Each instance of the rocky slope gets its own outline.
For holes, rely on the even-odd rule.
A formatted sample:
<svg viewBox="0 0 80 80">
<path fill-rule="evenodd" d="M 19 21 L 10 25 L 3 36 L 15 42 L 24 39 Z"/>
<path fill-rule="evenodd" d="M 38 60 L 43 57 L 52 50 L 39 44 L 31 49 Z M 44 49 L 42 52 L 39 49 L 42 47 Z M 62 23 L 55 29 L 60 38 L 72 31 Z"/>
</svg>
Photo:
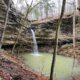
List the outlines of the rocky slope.
<svg viewBox="0 0 80 80">
<path fill-rule="evenodd" d="M 12 56 L 7 53 L 7 52 L 2 51 L 1 53 L 0 51 L 0 77 L 1 77 L 5 80 L 48 80 L 48 78 L 36 72 L 34 72 L 30 69 L 24 66 L 22 62 L 21 63 L 20 58 L 19 60 L 16 56 L 12 55 Z"/>
</svg>

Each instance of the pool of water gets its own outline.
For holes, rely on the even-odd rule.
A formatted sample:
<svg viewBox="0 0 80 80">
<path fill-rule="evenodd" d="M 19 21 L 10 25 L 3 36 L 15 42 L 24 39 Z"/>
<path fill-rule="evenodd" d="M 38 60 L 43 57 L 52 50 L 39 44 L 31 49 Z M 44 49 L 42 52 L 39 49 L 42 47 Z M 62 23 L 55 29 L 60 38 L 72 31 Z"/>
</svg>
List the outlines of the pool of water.
<svg viewBox="0 0 80 80">
<path fill-rule="evenodd" d="M 50 72 L 52 58 L 52 54 L 44 53 L 40 53 L 39 55 L 37 54 L 31 54 L 33 53 L 27 54 L 26 53 L 21 56 L 25 59 L 24 60 L 25 64 L 27 65 L 34 70 L 41 73 L 46 75 L 49 76 Z M 67 77 L 71 76 L 73 63 L 73 59 L 68 57 L 65 57 L 57 55 L 56 57 L 55 70 L 55 75 L 54 75 L 57 79 L 61 80 Z M 74 70 L 74 74 L 75 74 L 80 72 L 80 68 L 78 67 L 76 68 L 75 66 Z"/>
</svg>

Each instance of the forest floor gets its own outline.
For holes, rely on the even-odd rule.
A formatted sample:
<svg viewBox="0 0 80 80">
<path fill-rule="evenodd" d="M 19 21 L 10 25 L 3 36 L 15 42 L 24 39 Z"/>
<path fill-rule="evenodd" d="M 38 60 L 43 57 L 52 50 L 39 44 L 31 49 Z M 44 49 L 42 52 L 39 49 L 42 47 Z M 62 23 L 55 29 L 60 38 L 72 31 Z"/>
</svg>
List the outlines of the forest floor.
<svg viewBox="0 0 80 80">
<path fill-rule="evenodd" d="M 11 55 L 4 51 L 3 51 L 1 52 L 0 53 L 0 77 L 4 79 L 5 80 L 48 80 L 48 78 L 43 75 L 40 74 L 36 72 L 34 72 L 30 69 L 29 68 L 25 68 L 24 63 L 23 64 L 22 60 L 19 59 L 13 55 Z"/>
</svg>

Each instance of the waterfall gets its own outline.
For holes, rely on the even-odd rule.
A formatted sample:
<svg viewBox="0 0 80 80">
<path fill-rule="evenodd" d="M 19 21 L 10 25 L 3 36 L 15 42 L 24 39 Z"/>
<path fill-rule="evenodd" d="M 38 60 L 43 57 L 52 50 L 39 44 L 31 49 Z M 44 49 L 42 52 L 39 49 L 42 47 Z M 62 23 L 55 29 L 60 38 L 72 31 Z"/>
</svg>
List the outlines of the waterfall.
<svg viewBox="0 0 80 80">
<path fill-rule="evenodd" d="M 32 36 L 33 40 L 33 50 L 34 54 L 39 54 L 38 49 L 38 47 L 36 39 L 34 30 L 31 29 Z"/>
</svg>

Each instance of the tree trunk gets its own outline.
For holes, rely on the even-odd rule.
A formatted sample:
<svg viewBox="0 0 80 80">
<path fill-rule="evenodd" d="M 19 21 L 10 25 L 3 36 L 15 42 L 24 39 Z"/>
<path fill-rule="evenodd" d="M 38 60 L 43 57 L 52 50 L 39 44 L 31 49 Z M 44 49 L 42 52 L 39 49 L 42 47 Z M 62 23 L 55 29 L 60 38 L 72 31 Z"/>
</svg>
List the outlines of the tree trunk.
<svg viewBox="0 0 80 80">
<path fill-rule="evenodd" d="M 75 30 L 76 24 L 75 26 L 76 22 L 75 24 L 76 14 L 76 7 L 75 0 L 74 1 L 74 6 L 73 19 L 73 53 L 74 57 L 72 69 L 72 73 L 73 75 L 73 71 L 75 62 L 75 46 L 76 44 L 75 41 L 76 43 L 75 39 L 76 36 L 75 33 L 76 28 Z"/>
<path fill-rule="evenodd" d="M 22 30 L 21 28 L 17 36 L 17 38 L 12 49 L 11 53 L 14 54 L 14 51 L 17 43 L 21 34 Z"/>
<path fill-rule="evenodd" d="M 7 25 L 8 17 L 9 10 L 10 6 L 10 0 L 9 0 L 7 10 L 5 22 L 3 32 L 1 40 L 0 48 L 1 50 L 4 38 Z"/>
<path fill-rule="evenodd" d="M 53 80 L 54 69 L 56 57 L 58 45 L 58 35 L 59 31 L 62 21 L 62 19 L 65 9 L 66 0 L 63 0 L 62 8 L 60 18 L 58 23 L 58 27 L 57 25 L 56 29 L 55 42 L 53 55 L 51 67 L 50 75 L 50 79 L 48 80 Z"/>
</svg>

